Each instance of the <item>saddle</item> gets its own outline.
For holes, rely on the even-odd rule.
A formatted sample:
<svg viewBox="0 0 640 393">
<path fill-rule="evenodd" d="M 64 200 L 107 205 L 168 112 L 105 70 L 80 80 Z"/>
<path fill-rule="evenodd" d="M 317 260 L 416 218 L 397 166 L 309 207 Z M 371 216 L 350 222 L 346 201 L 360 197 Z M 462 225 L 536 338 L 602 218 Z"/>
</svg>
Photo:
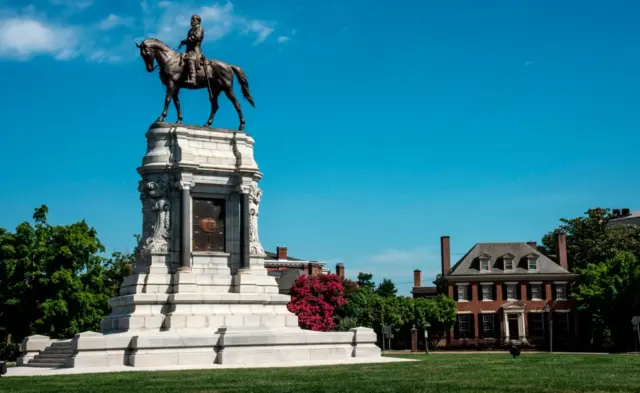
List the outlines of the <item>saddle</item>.
<svg viewBox="0 0 640 393">
<path fill-rule="evenodd" d="M 200 60 L 195 62 L 196 67 L 196 71 L 201 69 L 203 64 L 204 64 L 208 61 L 203 55 Z M 180 66 L 184 66 L 186 62 L 186 57 L 187 53 L 181 53 L 180 56 Z"/>
</svg>

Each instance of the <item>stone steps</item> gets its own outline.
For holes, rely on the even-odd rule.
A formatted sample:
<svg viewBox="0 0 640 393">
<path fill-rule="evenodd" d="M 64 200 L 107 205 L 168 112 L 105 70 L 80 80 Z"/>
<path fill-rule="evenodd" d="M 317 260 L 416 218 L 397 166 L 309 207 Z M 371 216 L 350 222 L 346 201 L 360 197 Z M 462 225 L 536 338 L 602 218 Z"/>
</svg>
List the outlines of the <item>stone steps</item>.
<svg viewBox="0 0 640 393">
<path fill-rule="evenodd" d="M 29 367 L 56 368 L 64 367 L 67 359 L 73 356 L 74 352 L 70 340 L 64 340 L 66 341 L 55 342 L 44 350 L 38 354 L 25 365 Z"/>
</svg>

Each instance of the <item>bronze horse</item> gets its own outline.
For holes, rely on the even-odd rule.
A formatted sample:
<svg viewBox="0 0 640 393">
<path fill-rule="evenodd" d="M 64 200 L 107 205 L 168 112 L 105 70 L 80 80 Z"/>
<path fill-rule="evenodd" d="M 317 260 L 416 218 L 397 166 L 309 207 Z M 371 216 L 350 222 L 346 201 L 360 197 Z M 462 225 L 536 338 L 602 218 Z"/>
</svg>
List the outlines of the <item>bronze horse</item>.
<svg viewBox="0 0 640 393">
<path fill-rule="evenodd" d="M 244 98 L 255 108 L 254 102 L 250 94 L 247 78 L 240 67 L 215 60 L 208 60 L 197 69 L 195 85 L 186 84 L 187 73 L 181 54 L 175 51 L 158 39 L 150 38 L 135 44 L 139 49 L 148 72 L 155 71 L 154 60 L 158 64 L 160 78 L 166 89 L 166 93 L 163 112 L 155 122 L 162 122 L 165 118 L 172 98 L 178 115 L 177 125 L 182 122 L 182 114 L 178 95 L 181 88 L 194 89 L 210 88 L 211 113 L 208 120 L 204 127 L 209 127 L 213 122 L 214 117 L 218 109 L 218 96 L 222 91 L 233 104 L 238 114 L 240 123 L 238 130 L 244 130 L 245 122 L 240 105 L 233 91 L 233 79 L 234 73 L 239 82 Z"/>
</svg>

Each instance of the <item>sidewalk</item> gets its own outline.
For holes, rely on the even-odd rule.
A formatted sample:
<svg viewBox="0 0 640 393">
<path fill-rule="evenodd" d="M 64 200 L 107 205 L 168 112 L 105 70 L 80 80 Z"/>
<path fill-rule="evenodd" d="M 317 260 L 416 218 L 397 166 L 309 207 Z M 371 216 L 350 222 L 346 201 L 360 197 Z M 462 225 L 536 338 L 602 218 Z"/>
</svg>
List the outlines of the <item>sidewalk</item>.
<svg viewBox="0 0 640 393">
<path fill-rule="evenodd" d="M 502 354 L 509 353 L 508 349 L 504 350 L 430 350 L 428 354 L 433 354 L 437 355 L 442 354 Z M 610 355 L 609 353 L 601 352 L 553 352 L 534 350 L 523 350 L 521 354 L 546 354 L 569 355 Z M 425 351 L 423 350 L 416 352 L 412 352 L 409 350 L 393 350 L 382 352 L 386 355 L 425 355 Z"/>
</svg>

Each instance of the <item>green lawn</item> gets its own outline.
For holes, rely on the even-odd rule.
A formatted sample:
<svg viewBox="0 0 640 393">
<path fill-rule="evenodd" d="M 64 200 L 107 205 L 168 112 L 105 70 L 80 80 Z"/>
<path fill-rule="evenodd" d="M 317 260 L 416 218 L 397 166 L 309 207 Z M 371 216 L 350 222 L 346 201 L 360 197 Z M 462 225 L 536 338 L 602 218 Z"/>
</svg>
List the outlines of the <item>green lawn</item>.
<svg viewBox="0 0 640 393">
<path fill-rule="evenodd" d="M 410 357 L 421 362 L 307 368 L 153 372 L 134 372 L 110 374 L 76 375 L 49 377 L 22 377 L 0 378 L 0 392 L 66 393 L 79 392 L 99 393 L 104 392 L 124 393 L 161 392 L 265 392 L 269 393 L 282 392 L 404 392 L 468 393 L 473 392 L 640 392 L 640 356 L 626 355 L 568 355 L 524 354 L 515 360 L 506 354 L 434 354 Z"/>
</svg>

